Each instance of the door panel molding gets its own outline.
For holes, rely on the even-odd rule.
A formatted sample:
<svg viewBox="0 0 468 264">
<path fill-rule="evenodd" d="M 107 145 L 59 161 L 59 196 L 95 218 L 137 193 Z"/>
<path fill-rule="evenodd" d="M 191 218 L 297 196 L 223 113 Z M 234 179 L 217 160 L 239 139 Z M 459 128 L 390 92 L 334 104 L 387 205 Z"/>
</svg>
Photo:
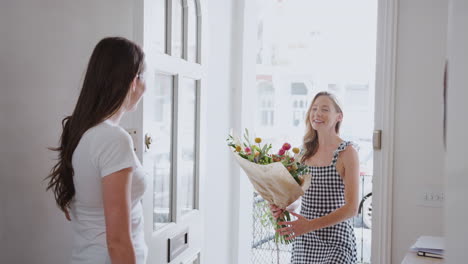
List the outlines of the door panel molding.
<svg viewBox="0 0 468 264">
<path fill-rule="evenodd" d="M 134 5 L 133 16 L 133 40 L 141 46 L 145 52 L 147 66 L 146 82 L 148 91 L 140 103 L 138 108 L 131 116 L 133 122 L 132 127 L 137 128 L 137 154 L 142 162 L 145 169 L 150 175 L 146 192 L 143 198 L 143 206 L 145 222 L 145 236 L 149 251 L 148 263 L 167 263 L 168 238 L 174 237 L 184 230 L 188 230 L 188 247 L 172 259 L 170 263 L 179 263 L 189 261 L 193 256 L 197 256 L 199 262 L 203 262 L 203 238 L 204 222 L 203 218 L 204 202 L 203 192 L 204 186 L 204 178 L 207 170 L 203 153 L 207 153 L 205 147 L 207 141 L 206 136 L 207 130 L 205 116 L 206 108 L 203 104 L 206 100 L 207 66 L 200 63 L 206 61 L 207 49 L 205 41 L 207 31 L 203 29 L 208 25 L 201 23 L 202 19 L 206 19 L 207 11 L 203 0 L 192 0 L 195 4 L 198 28 L 196 38 L 198 45 L 197 61 L 186 61 L 187 50 L 186 43 L 189 27 L 186 21 L 188 8 L 187 0 L 133 0 Z M 171 185 L 171 206 L 172 210 L 169 223 L 154 231 L 154 203 L 153 194 L 155 190 L 154 186 L 155 168 L 155 151 L 158 147 L 158 135 L 150 131 L 156 131 L 161 124 L 154 120 L 156 108 L 156 94 L 149 91 L 158 85 L 158 74 L 173 76 L 172 91 L 172 104 Z M 183 215 L 181 213 L 180 193 L 181 176 L 178 170 L 178 164 L 181 160 L 180 134 L 182 127 L 177 121 L 182 113 L 178 101 L 181 94 L 181 81 L 188 79 L 196 80 L 195 95 L 196 104 L 195 131 L 195 162 L 194 197 L 195 209 Z M 173 26 L 173 5 L 177 2 L 182 3 L 182 19 L 176 21 L 175 25 L 182 25 L 182 39 L 183 51 L 180 57 L 170 56 L 174 53 L 173 46 L 174 37 Z M 161 45 L 156 45 L 162 42 L 160 21 L 155 18 L 155 14 L 165 5 L 165 50 L 161 52 Z M 152 133 L 154 142 L 151 149 L 145 151 L 143 138 L 146 133 Z"/>
</svg>

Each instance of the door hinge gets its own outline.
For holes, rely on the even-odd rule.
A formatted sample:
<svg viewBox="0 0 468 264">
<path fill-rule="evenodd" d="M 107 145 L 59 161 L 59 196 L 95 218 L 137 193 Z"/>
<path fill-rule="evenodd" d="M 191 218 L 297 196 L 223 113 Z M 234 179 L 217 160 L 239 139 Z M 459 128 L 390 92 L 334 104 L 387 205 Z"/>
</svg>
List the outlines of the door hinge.
<svg viewBox="0 0 468 264">
<path fill-rule="evenodd" d="M 133 143 L 134 147 L 134 150 L 136 153 L 137 149 L 137 130 L 132 128 L 128 128 L 130 129 L 126 129 L 126 130 L 132 138 Z"/>
<path fill-rule="evenodd" d="M 373 135 L 373 149 L 376 150 L 380 150 L 381 148 L 382 130 L 374 130 Z"/>
</svg>

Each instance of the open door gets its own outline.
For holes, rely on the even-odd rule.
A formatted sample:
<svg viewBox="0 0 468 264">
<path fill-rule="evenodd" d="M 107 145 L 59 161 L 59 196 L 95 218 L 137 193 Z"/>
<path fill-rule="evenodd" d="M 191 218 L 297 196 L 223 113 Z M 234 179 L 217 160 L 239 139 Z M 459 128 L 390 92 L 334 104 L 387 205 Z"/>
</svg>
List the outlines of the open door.
<svg viewBox="0 0 468 264">
<path fill-rule="evenodd" d="M 148 187 L 143 199 L 145 230 L 149 251 L 147 263 L 155 264 L 170 263 L 201 263 L 200 256 L 202 254 L 203 228 L 201 213 L 200 188 L 202 180 L 200 152 L 203 131 L 201 127 L 202 97 L 205 78 L 205 68 L 202 63 L 202 20 L 200 0 L 135 0 L 135 40 L 144 48 L 147 64 L 145 76 L 147 89 L 140 108 L 135 117 L 136 132 L 140 148 L 137 152 L 148 175 Z"/>
</svg>

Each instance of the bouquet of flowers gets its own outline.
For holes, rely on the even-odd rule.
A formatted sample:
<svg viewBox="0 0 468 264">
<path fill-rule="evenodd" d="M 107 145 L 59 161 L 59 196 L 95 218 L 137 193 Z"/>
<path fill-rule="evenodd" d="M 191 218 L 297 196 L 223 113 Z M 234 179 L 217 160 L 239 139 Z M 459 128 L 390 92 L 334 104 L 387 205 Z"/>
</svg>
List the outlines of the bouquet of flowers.
<svg viewBox="0 0 468 264">
<path fill-rule="evenodd" d="M 290 143 L 284 143 L 281 149 L 275 154 L 269 153 L 273 146 L 270 144 L 262 144 L 262 139 L 257 137 L 251 142 L 247 128 L 242 141 L 233 135 L 229 135 L 227 142 L 240 166 L 246 173 L 255 190 L 268 202 L 276 205 L 281 208 L 285 208 L 302 196 L 310 184 L 310 179 L 311 175 L 305 174 L 307 166 L 300 163 L 300 148 L 291 148 Z M 274 221 L 275 229 L 282 228 L 276 223 L 284 221 L 290 221 L 291 217 L 288 211 L 284 211 L 283 215 Z M 289 243 L 290 242 L 275 232 L 275 242 Z M 291 149 L 293 154 L 289 153 Z"/>
</svg>

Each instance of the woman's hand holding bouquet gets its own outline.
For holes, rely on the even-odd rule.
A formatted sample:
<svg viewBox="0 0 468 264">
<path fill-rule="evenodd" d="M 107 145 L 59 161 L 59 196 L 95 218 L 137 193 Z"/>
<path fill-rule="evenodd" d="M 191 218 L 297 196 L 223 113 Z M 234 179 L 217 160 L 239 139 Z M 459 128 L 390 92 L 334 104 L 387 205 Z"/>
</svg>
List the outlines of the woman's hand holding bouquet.
<svg viewBox="0 0 468 264">
<path fill-rule="evenodd" d="M 232 152 L 237 161 L 249 178 L 255 189 L 264 199 L 270 203 L 275 229 L 283 227 L 277 223 L 291 220 L 289 212 L 284 209 L 298 199 L 308 187 L 310 183 L 310 175 L 305 174 L 307 166 L 300 163 L 300 150 L 297 148 L 291 148 L 290 144 L 284 143 L 281 149 L 275 154 L 270 154 L 272 144 L 265 144 L 262 146 L 262 138 L 255 138 L 253 144 L 251 143 L 247 128 L 242 142 L 230 134 L 227 140 L 228 146 L 232 148 Z M 275 240 L 284 243 L 289 243 L 289 240 L 285 240 L 285 237 L 275 233 Z M 293 154 L 288 151 L 292 150 Z"/>
</svg>

